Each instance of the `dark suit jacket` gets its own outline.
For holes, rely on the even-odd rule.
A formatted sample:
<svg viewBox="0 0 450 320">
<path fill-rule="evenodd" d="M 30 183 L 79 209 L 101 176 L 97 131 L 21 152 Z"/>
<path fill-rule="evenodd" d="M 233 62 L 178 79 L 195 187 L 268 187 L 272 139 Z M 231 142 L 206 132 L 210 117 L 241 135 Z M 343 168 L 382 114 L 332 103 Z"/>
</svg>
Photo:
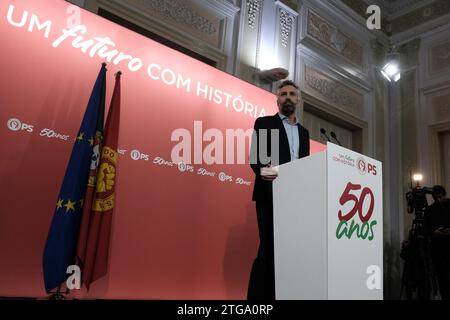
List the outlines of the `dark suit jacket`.
<svg viewBox="0 0 450 320">
<path fill-rule="evenodd" d="M 272 165 L 280 165 L 291 161 L 289 143 L 285 129 L 281 119 L 277 112 L 277 115 L 261 117 L 256 119 L 254 127 L 255 133 L 252 138 L 251 155 L 251 159 L 257 159 L 257 163 L 251 163 L 251 167 L 255 174 L 256 175 L 255 180 L 252 200 L 254 201 L 272 198 L 272 183 L 261 179 L 260 168 L 268 164 L 266 163 L 261 163 L 259 155 L 259 146 L 260 134 L 259 129 L 267 129 L 267 136 L 266 134 L 268 148 L 267 155 L 271 157 L 271 147 L 270 138 L 272 129 L 279 129 L 279 159 L 278 163 L 272 162 Z M 297 124 L 299 133 L 299 159 L 310 155 L 310 147 L 309 134 L 308 130 L 299 124 Z"/>
</svg>

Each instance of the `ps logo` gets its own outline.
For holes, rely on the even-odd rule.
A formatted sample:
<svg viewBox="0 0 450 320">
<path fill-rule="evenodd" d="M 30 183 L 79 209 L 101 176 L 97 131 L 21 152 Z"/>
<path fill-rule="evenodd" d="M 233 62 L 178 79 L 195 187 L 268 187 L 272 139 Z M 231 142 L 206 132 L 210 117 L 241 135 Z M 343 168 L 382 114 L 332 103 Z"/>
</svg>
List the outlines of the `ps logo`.
<svg viewBox="0 0 450 320">
<path fill-rule="evenodd" d="M 220 172 L 219 176 L 219 180 L 222 182 L 228 181 L 232 181 L 232 176 L 225 174 L 227 173 L 221 172 Z"/>
<path fill-rule="evenodd" d="M 139 150 L 132 150 L 130 154 L 131 158 L 134 160 L 143 160 L 148 161 L 149 159 L 149 155 L 141 153 Z"/>
<path fill-rule="evenodd" d="M 7 123 L 7 127 L 12 131 L 17 131 L 24 130 L 30 132 L 30 133 L 33 132 L 33 127 L 34 126 L 23 123 L 19 120 L 15 118 L 10 118 Z"/>
<path fill-rule="evenodd" d="M 376 166 L 366 162 L 364 158 L 360 157 L 359 157 L 356 162 L 357 170 L 358 168 L 359 173 L 363 175 L 367 173 L 370 173 L 376 176 L 377 174 Z"/>
<path fill-rule="evenodd" d="M 376 166 L 369 163 L 368 166 L 368 173 L 373 173 L 371 174 L 375 175 L 377 174 L 376 167 Z"/>
<path fill-rule="evenodd" d="M 183 162 L 181 162 L 178 164 L 178 168 L 180 172 L 182 172 L 186 171 L 186 164 Z"/>
<path fill-rule="evenodd" d="M 364 175 L 366 173 L 366 169 L 367 165 L 365 159 L 361 157 L 359 157 L 356 162 L 356 165 L 358 170 L 360 174 Z"/>
</svg>

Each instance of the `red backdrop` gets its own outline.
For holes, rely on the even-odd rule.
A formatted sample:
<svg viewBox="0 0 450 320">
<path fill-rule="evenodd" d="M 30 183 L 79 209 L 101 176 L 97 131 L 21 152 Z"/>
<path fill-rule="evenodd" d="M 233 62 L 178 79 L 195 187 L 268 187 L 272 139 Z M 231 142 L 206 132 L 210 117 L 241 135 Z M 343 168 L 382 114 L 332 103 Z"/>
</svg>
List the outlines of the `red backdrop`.
<svg viewBox="0 0 450 320">
<path fill-rule="evenodd" d="M 276 113 L 275 96 L 271 94 L 85 11 L 81 11 L 79 18 L 65 1 L 4 0 L 0 2 L 1 81 L 0 92 L 0 188 L 2 200 L 0 204 L 0 296 L 45 297 L 42 274 L 42 252 L 69 156 L 96 76 L 102 62 L 108 62 L 107 102 L 111 98 L 114 72 L 122 70 L 122 105 L 119 147 L 123 152 L 119 159 L 116 209 L 114 213 L 109 271 L 106 277 L 94 283 L 90 292 L 78 291 L 70 295 L 78 297 L 164 299 L 244 299 L 246 295 L 249 274 L 258 243 L 254 204 L 250 201 L 254 175 L 247 164 L 192 164 L 192 170 L 182 171 L 175 165 L 159 165 L 153 162 L 159 157 L 171 162 L 171 150 L 177 143 L 171 141 L 171 133 L 178 128 L 185 128 L 194 134 L 194 121 L 202 121 L 203 131 L 215 127 L 225 134 L 225 129 L 252 128 L 256 116 Z M 115 64 L 107 59 L 107 53 L 115 49 L 131 57 Z M 87 28 L 76 33 L 84 39 L 73 36 L 61 37 L 75 22 Z M 94 49 L 100 38 L 106 43 L 109 37 L 108 49 Z M 215 176 L 204 176 L 197 173 L 200 168 L 213 172 Z M 220 181 L 221 173 L 231 176 L 230 180 Z M 313 143 L 313 152 L 324 147 Z M 238 185 L 239 178 L 251 183 Z M 131 70 L 127 64 L 133 58 Z"/>
</svg>

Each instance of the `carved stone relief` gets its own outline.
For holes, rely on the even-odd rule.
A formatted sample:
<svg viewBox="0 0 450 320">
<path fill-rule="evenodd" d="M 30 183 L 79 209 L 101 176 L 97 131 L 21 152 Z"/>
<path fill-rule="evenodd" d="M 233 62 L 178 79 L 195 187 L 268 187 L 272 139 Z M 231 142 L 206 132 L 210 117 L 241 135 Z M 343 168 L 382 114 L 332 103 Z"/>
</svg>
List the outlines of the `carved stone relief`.
<svg viewBox="0 0 450 320">
<path fill-rule="evenodd" d="M 343 33 L 333 25 L 315 13 L 311 10 L 308 10 L 307 29 L 307 34 L 316 41 L 326 46 L 339 55 L 342 56 L 352 63 L 360 67 L 363 67 L 363 46 Z"/>
<path fill-rule="evenodd" d="M 361 118 L 363 117 L 364 97 L 363 95 L 353 90 L 346 86 L 341 84 L 309 66 L 305 65 L 305 91 L 338 108 L 357 117 Z"/>
<path fill-rule="evenodd" d="M 450 41 L 448 41 L 444 43 L 439 45 L 433 46 L 431 49 L 431 73 L 434 73 L 442 71 L 445 69 L 450 69 Z"/>
<path fill-rule="evenodd" d="M 181 30 L 183 30 L 208 43 L 216 47 L 220 47 L 221 41 L 222 26 L 224 21 L 220 18 L 189 0 L 154 0 L 150 1 L 144 0 L 125 0 L 128 4 L 145 14 L 153 16 Z"/>
<path fill-rule="evenodd" d="M 434 122 L 440 122 L 446 120 L 450 120 L 450 93 L 448 93 L 443 95 L 434 97 L 432 99 L 433 116 Z"/>
</svg>

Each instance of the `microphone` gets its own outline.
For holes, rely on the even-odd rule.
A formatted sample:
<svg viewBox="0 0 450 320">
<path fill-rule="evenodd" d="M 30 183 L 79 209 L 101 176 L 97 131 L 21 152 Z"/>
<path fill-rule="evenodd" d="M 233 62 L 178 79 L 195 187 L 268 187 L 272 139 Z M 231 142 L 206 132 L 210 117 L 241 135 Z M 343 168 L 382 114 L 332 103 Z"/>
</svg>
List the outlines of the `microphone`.
<svg viewBox="0 0 450 320">
<path fill-rule="evenodd" d="M 332 131 L 331 130 L 330 134 L 333 139 L 340 145 L 338 146 L 342 146 L 340 142 L 337 138 L 336 134 Z"/>
<path fill-rule="evenodd" d="M 324 135 L 328 142 L 332 142 L 331 141 L 328 135 L 327 134 L 325 129 L 323 128 L 321 128 L 320 131 L 322 135 Z"/>
</svg>

